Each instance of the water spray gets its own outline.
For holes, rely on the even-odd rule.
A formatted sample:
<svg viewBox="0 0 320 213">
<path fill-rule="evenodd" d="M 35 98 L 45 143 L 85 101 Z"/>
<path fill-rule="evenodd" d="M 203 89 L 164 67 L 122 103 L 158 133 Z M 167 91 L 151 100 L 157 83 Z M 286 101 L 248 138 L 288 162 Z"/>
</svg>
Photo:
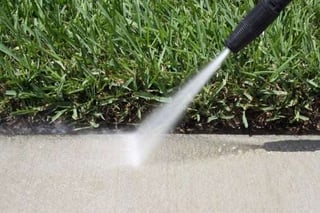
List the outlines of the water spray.
<svg viewBox="0 0 320 213">
<path fill-rule="evenodd" d="M 177 123 L 185 110 L 204 86 L 220 67 L 224 60 L 226 59 L 230 52 L 236 53 L 246 46 L 257 37 L 278 17 L 280 13 L 292 0 L 261 0 L 248 14 L 239 24 L 226 41 L 226 48 L 206 67 L 199 72 L 184 85 L 172 98 L 169 102 L 161 106 L 152 113 L 141 125 L 135 133 L 130 135 L 130 141 L 129 145 L 130 155 L 127 160 L 133 165 L 139 165 L 146 160 L 149 155 L 157 146 L 166 133 L 168 133 Z"/>
</svg>

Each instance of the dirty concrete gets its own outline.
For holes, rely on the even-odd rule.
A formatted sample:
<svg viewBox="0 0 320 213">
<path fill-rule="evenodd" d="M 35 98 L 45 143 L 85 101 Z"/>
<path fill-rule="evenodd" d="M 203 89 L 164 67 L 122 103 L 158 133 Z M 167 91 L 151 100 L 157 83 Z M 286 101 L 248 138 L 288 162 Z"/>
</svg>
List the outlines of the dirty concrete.
<svg viewBox="0 0 320 213">
<path fill-rule="evenodd" d="M 168 135 L 163 142 L 145 164 L 139 167 L 133 167 L 128 164 L 128 151 L 118 135 L 92 135 L 54 136 L 0 136 L 0 206 L 1 212 L 113 212 L 157 212 L 161 213 L 194 212 L 320 212 L 320 136 L 256 136 L 252 137 L 239 135 Z"/>
</svg>

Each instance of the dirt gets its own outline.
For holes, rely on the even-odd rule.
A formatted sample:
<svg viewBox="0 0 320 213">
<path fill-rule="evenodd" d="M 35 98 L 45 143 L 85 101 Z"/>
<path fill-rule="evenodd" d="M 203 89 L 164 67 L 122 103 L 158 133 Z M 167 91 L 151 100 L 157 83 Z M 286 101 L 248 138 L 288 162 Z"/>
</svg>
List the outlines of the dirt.
<svg viewBox="0 0 320 213">
<path fill-rule="evenodd" d="M 292 135 L 292 134 L 297 135 L 307 134 L 316 135 L 320 135 L 320 118 L 315 119 L 304 122 L 291 123 L 285 120 L 271 122 L 267 123 L 259 122 L 258 118 L 249 120 L 249 124 L 248 129 L 244 127 L 239 118 L 233 118 L 235 119 L 225 121 L 221 120 L 212 122 L 210 124 L 203 122 L 196 122 L 192 120 L 182 120 L 180 123 L 172 133 L 197 134 L 240 134 L 253 135 L 276 134 L 283 135 L 287 134 Z M 132 131 L 139 125 L 137 124 L 109 124 L 101 123 L 99 128 L 81 127 L 77 126 L 73 123 L 60 121 L 52 122 L 42 120 L 39 118 L 36 119 L 28 117 L 20 117 L 13 120 L 9 120 L 0 122 L 0 134 L 5 135 L 15 135 L 38 134 L 73 134 L 89 132 L 104 132 Z"/>
</svg>

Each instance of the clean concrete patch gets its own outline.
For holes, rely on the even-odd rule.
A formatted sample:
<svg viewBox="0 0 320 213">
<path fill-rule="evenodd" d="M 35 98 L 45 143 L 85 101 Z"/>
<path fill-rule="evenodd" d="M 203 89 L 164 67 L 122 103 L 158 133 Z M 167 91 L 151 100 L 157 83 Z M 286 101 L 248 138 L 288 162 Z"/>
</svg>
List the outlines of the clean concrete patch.
<svg viewBox="0 0 320 213">
<path fill-rule="evenodd" d="M 130 151 L 119 135 L 95 135 L 54 136 L 0 136 L 0 212 L 106 212 L 157 212 L 161 213 L 174 212 L 320 212 L 320 136 L 256 136 L 252 137 L 235 135 L 168 135 L 163 142 L 144 165 L 140 167 L 128 166 Z"/>
</svg>

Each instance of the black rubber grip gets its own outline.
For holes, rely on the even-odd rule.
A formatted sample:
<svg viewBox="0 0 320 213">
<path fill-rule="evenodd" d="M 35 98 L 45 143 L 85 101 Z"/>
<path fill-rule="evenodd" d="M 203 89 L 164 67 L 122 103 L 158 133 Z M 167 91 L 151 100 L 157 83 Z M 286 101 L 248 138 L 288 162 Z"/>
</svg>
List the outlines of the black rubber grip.
<svg viewBox="0 0 320 213">
<path fill-rule="evenodd" d="M 290 0 L 261 0 L 249 13 L 240 23 L 226 41 L 226 45 L 231 51 L 235 53 L 239 51 L 261 34 L 279 15 L 282 10 L 292 1 Z"/>
</svg>

